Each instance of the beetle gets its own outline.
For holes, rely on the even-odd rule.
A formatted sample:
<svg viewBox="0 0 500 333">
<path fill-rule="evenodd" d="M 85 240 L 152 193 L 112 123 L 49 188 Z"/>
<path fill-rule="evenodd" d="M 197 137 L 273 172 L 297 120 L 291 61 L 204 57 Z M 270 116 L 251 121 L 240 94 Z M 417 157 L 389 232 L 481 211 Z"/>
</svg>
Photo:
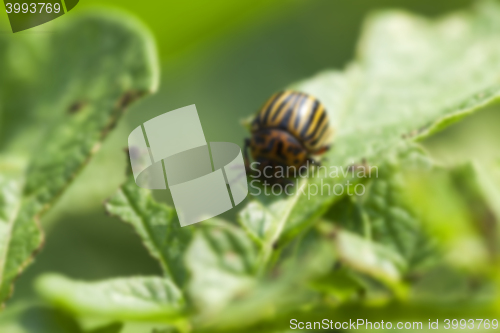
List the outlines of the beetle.
<svg viewBox="0 0 500 333">
<path fill-rule="evenodd" d="M 278 166 L 299 168 L 308 162 L 314 162 L 312 156 L 324 154 L 330 147 L 330 141 L 333 134 L 333 129 L 324 105 L 316 98 L 308 94 L 290 90 L 286 90 L 274 94 L 257 113 L 251 123 L 251 137 L 245 140 L 244 154 L 245 164 L 249 168 L 248 148 L 254 161 L 259 163 L 258 169 L 262 171 L 264 167 L 269 166 L 274 169 Z"/>
</svg>

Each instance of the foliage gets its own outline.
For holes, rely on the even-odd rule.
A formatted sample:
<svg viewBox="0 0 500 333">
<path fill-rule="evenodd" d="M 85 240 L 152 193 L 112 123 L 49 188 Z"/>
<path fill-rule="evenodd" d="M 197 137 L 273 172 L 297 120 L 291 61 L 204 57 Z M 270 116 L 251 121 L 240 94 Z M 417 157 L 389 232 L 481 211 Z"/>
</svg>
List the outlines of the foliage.
<svg viewBox="0 0 500 333">
<path fill-rule="evenodd" d="M 2 39 L 2 62 L 10 71 L 0 79 L 2 86 L 19 81 L 21 90 L 9 94 L 9 90 L 4 90 L 0 106 L 4 121 L 1 125 L 7 131 L 2 131 L 2 146 L 5 152 L 0 163 L 1 195 L 0 208 L 1 214 L 0 245 L 0 299 L 3 303 L 11 292 L 11 286 L 14 279 L 32 260 L 32 256 L 40 247 L 43 241 L 43 234 L 39 226 L 39 219 L 62 193 L 99 148 L 102 141 L 116 124 L 125 109 L 133 100 L 156 89 L 158 74 L 153 42 L 144 30 L 134 22 L 123 25 L 121 16 L 106 15 L 95 13 L 82 16 L 71 23 L 65 25 L 42 45 L 31 45 L 40 42 L 34 40 Z M 19 61 L 11 51 L 19 47 L 30 48 L 39 47 L 44 54 L 27 78 L 25 68 L 11 63 Z M 43 133 L 38 133 L 30 123 L 36 117 L 40 117 L 48 125 Z M 24 130 L 16 131 L 17 135 L 9 135 L 13 127 L 24 125 Z M 51 85 L 47 85 L 41 78 L 51 77 Z M 25 101 L 24 89 L 33 100 Z M 18 118 L 11 116 L 19 109 L 21 113 Z M 36 150 L 29 149 L 33 145 L 38 145 Z M 32 89 L 40 93 L 33 96 Z"/>
<path fill-rule="evenodd" d="M 407 310 L 424 319 L 454 315 L 456 319 L 473 313 L 473 306 L 482 309 L 481 316 L 499 316 L 494 286 L 500 275 L 493 263 L 498 261 L 499 199 L 498 165 L 488 166 L 473 164 L 445 167 L 439 165 L 419 146 L 418 141 L 430 136 L 488 105 L 496 103 L 500 97 L 497 73 L 500 68 L 500 6 L 486 1 L 468 12 L 461 12 L 436 20 L 428 20 L 403 12 L 391 11 L 374 14 L 366 23 L 355 61 L 343 71 L 327 71 L 290 87 L 315 95 L 326 104 L 337 131 L 335 144 L 322 164 L 327 167 L 341 167 L 350 171 L 337 177 L 314 177 L 300 180 L 293 196 L 253 196 L 239 214 L 237 223 L 214 219 L 180 229 L 174 208 L 155 201 L 150 191 L 138 188 L 131 177 L 106 204 L 107 211 L 131 225 L 153 258 L 158 261 L 164 273 L 162 277 L 129 277 L 91 283 L 70 280 L 56 275 L 45 275 L 38 280 L 37 290 L 49 303 L 68 312 L 82 322 L 91 319 L 98 323 L 92 329 L 111 327 L 115 323 L 151 325 L 165 331 L 199 331 L 278 332 L 288 328 L 289 318 L 310 321 L 336 316 L 337 320 L 349 319 L 347 312 L 354 307 L 370 318 L 376 317 L 376 304 L 390 310 L 389 321 L 399 320 Z M 65 179 L 38 191 L 36 185 L 48 175 L 40 174 L 34 180 L 26 180 L 26 190 L 21 192 L 15 180 L 2 179 L 2 219 L 16 223 L 16 215 L 32 218 L 65 185 Z M 352 190 L 358 183 L 366 186 L 366 192 L 358 196 L 312 193 L 325 184 L 343 184 Z M 127 83 L 151 84 L 152 72 L 134 71 L 138 76 Z M 362 166 L 376 166 L 377 174 L 367 179 L 356 172 Z M 19 239 L 29 249 L 38 245 L 39 238 L 23 236 Z M 46 157 L 31 168 L 47 171 Z M 11 203 L 17 202 L 27 206 L 18 214 Z M 450 304 L 450 313 L 436 308 L 436 304 Z M 151 67 L 146 56 L 134 65 Z M 451 305 L 468 300 L 468 305 L 458 309 Z M 56 138 L 54 142 L 65 144 L 72 140 Z M 50 152 L 61 153 L 58 146 Z M 6 236 L 14 240 L 17 234 Z"/>
</svg>

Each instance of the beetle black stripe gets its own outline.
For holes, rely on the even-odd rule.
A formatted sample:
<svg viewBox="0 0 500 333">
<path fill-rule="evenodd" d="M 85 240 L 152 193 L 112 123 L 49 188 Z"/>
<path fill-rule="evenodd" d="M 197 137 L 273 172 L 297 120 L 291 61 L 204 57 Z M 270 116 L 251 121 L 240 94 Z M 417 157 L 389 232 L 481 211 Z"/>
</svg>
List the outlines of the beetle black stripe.
<svg viewBox="0 0 500 333">
<path fill-rule="evenodd" d="M 306 141 L 312 139 L 316 135 L 318 130 L 321 129 L 324 123 L 324 121 L 328 121 L 326 119 L 326 112 L 323 112 L 315 125 L 315 129 L 314 130 L 310 135 L 305 138 Z M 305 136 L 305 133 L 304 134 Z"/>
<path fill-rule="evenodd" d="M 312 141 L 310 145 L 313 147 L 323 138 L 323 136 L 328 128 L 328 124 L 326 127 L 325 125 L 316 139 Z"/>
<path fill-rule="evenodd" d="M 274 110 L 273 110 L 271 119 L 267 122 L 268 125 L 274 121 L 283 111 L 287 105 L 288 102 L 290 98 L 290 95 L 288 95 L 281 103 L 281 104 L 275 106 Z"/>
<path fill-rule="evenodd" d="M 307 98 L 308 97 L 301 93 L 296 94 L 298 95 L 297 99 L 293 104 L 291 109 L 286 113 L 281 121 L 280 120 L 279 127 L 282 129 L 287 131 L 290 129 L 289 124 L 291 118 L 294 114 L 295 113 L 299 112 L 302 106 L 307 99 Z"/>
<path fill-rule="evenodd" d="M 289 105 L 293 105 L 293 100 L 295 99 L 295 95 L 293 94 L 288 93 L 287 97 L 284 99 L 280 105 L 275 107 L 276 111 L 273 111 L 273 115 L 269 122 L 269 123 L 273 123 L 278 117 L 279 115 L 287 112 L 288 110 Z"/>
<path fill-rule="evenodd" d="M 261 124 L 266 124 L 268 117 L 271 112 L 271 110 L 273 110 L 275 105 L 277 102 L 285 92 L 279 92 L 281 93 L 277 93 L 272 102 L 266 110 L 262 110 L 262 112 L 264 112 Z M 286 98 L 285 99 L 286 101 Z"/>
<path fill-rule="evenodd" d="M 256 117 L 255 117 L 251 124 L 251 128 L 253 129 L 254 128 L 259 128 L 261 124 L 260 121 L 260 117 L 258 116 Z"/>
<path fill-rule="evenodd" d="M 286 118 L 290 116 L 293 112 L 294 107 L 295 103 L 296 105 L 297 99 L 301 97 L 297 94 L 294 94 L 289 101 L 289 103 L 283 103 L 281 106 L 280 110 L 276 112 L 270 122 L 274 122 L 276 119 L 283 118 L 281 117 Z M 282 123 L 283 119 L 279 122 L 279 126 Z"/>
</svg>

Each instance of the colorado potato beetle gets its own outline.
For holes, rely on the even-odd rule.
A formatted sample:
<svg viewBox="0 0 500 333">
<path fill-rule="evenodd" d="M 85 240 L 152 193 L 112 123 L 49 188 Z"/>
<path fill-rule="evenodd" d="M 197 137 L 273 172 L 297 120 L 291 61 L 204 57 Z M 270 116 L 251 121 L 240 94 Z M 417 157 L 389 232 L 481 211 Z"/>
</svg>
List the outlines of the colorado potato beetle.
<svg viewBox="0 0 500 333">
<path fill-rule="evenodd" d="M 267 166 L 274 168 L 278 166 L 285 167 L 299 167 L 312 160 L 312 155 L 320 155 L 328 150 L 333 130 L 326 110 L 323 104 L 313 96 L 299 92 L 287 90 L 273 95 L 257 113 L 251 124 L 251 138 L 245 140 L 245 160 L 248 167 L 249 165 L 247 149 L 250 148 L 251 155 L 254 161 L 259 163 L 258 167 L 260 170 Z"/>
</svg>

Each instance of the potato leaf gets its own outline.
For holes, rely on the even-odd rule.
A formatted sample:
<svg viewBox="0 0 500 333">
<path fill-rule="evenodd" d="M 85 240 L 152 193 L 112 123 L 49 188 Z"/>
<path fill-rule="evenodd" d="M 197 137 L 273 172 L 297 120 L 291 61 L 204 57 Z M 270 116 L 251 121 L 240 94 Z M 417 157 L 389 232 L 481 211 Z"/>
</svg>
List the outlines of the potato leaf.
<svg viewBox="0 0 500 333">
<path fill-rule="evenodd" d="M 46 50 L 44 43 L 39 43 L 31 36 L 24 35 L 22 36 L 5 34 L 0 40 L 0 63 L 2 66 L 0 73 L 0 150 L 5 151 L 21 133 L 18 132 L 28 132 L 22 128 L 31 126 L 36 115 L 34 110 L 41 94 L 40 89 L 42 77 L 41 72 L 44 67 L 43 56 Z"/>
<path fill-rule="evenodd" d="M 77 315 L 117 320 L 138 320 L 143 321 L 152 320 L 163 322 L 180 317 L 184 309 L 184 300 L 181 292 L 172 281 L 158 277 L 138 277 L 122 279 L 115 279 L 97 282 L 83 282 L 73 281 L 61 276 L 53 274 L 45 274 L 37 280 L 36 288 L 39 293 L 52 303 Z"/>
<path fill-rule="evenodd" d="M 15 214 L 9 216 L 8 220 L 2 221 L 0 255 L 0 301 L 4 302 L 11 292 L 11 285 L 16 276 L 31 262 L 33 254 L 39 249 L 44 236 L 38 225 L 41 216 L 63 192 L 90 158 L 98 149 L 102 141 L 114 126 L 127 106 L 135 99 L 156 89 L 158 79 L 156 56 L 151 38 L 137 22 L 117 14 L 89 13 L 76 18 L 70 23 L 60 26 L 52 38 L 45 40 L 50 57 L 44 68 L 54 80 L 54 84 L 45 89 L 47 85 L 43 82 L 36 88 L 44 92 L 44 98 L 37 103 L 34 112 L 49 112 L 49 127 L 37 150 L 31 154 L 25 177 L 21 182 L 25 184 Z M 0 211 L 10 210 L 17 205 L 7 207 L 2 201 Z M 15 109 L 1 111 L 12 113 Z M 2 186 L 2 192 L 9 191 Z"/>
<path fill-rule="evenodd" d="M 186 254 L 185 263 L 191 274 L 191 278 L 188 287 L 188 291 L 195 307 L 201 311 L 204 317 L 212 318 L 221 312 L 227 304 L 241 297 L 250 291 L 256 282 L 254 275 L 256 254 L 253 244 L 242 230 L 223 221 L 213 219 L 202 223 L 196 230 L 195 236 Z"/>
<path fill-rule="evenodd" d="M 412 207 L 426 232 L 434 238 L 447 264 L 460 269 L 478 274 L 488 268 L 491 261 L 499 254 L 498 242 L 499 238 L 498 227 L 500 219 L 496 214 L 498 207 L 498 189 L 494 184 L 494 177 L 492 173 L 487 167 L 478 163 L 470 163 L 451 168 L 435 168 L 427 172 L 407 173 L 405 177 L 407 186 L 404 194 L 405 200 L 412 203 Z"/>
<path fill-rule="evenodd" d="M 155 201 L 150 190 L 138 188 L 133 177 L 129 177 L 115 195 L 106 202 L 107 211 L 133 226 L 151 255 L 159 261 L 165 276 L 162 281 L 168 281 L 173 286 L 181 286 L 183 292 L 178 297 L 179 301 L 186 299 L 192 307 L 200 311 L 200 320 L 204 321 L 219 313 L 227 305 L 248 293 L 256 284 L 255 274 L 256 248 L 244 231 L 222 220 L 212 219 L 195 226 L 180 227 L 175 210 L 169 206 Z M 67 300 L 69 308 L 81 314 L 87 313 L 90 308 L 83 299 L 74 297 Z M 65 294 L 52 288 L 41 288 L 40 295 L 50 301 Z M 103 316 L 110 320 L 118 319 L 115 314 L 123 312 L 120 305 L 109 303 L 107 311 Z M 144 311 L 140 317 L 156 317 L 155 307 Z M 87 285 L 71 282 L 74 289 L 91 288 L 91 284 Z M 165 317 L 163 322 L 175 323 L 178 318 Z M 121 279 L 122 283 L 128 283 L 126 279 Z M 161 320 L 157 318 L 152 320 L 156 322 Z M 39 285 L 44 285 L 43 278 Z M 129 317 L 130 321 L 138 318 Z M 102 284 L 107 285 L 105 280 Z"/>
<path fill-rule="evenodd" d="M 312 306 L 320 302 L 321 298 L 316 290 L 310 286 L 311 281 L 326 274 L 334 265 L 334 257 L 330 241 L 323 240 L 318 233 L 310 232 L 309 243 L 300 250 L 299 256 L 281 262 L 273 267 L 272 273 L 261 278 L 248 279 L 256 275 L 244 271 L 230 279 L 235 282 L 238 275 L 240 279 L 238 284 L 232 282 L 228 287 L 227 275 L 230 271 L 219 263 L 209 260 L 201 261 L 202 257 L 201 252 L 196 252 L 196 264 L 204 268 L 205 273 L 213 271 L 210 277 L 205 277 L 200 269 L 195 276 L 198 293 L 192 292 L 192 297 L 199 298 L 198 294 L 203 295 L 206 300 L 192 320 L 195 331 L 204 332 L 219 332 L 242 331 L 248 327 L 277 316 L 287 314 L 305 306 Z M 244 240 L 245 233 L 233 227 L 241 239 Z M 251 245 L 251 240 L 247 239 L 243 242 Z M 211 294 L 203 293 L 206 289 L 211 290 Z M 240 260 L 246 256 L 239 253 Z M 212 295 L 211 299 L 205 298 Z M 248 280 L 246 286 L 244 280 Z M 224 285 L 223 281 L 227 281 Z"/>
<path fill-rule="evenodd" d="M 156 202 L 152 195 L 150 190 L 139 188 L 136 184 L 133 177 L 131 175 L 114 196 L 109 199 L 106 203 L 106 210 L 111 214 L 132 225 L 143 241 L 147 249 L 154 258 L 158 260 L 166 276 L 170 277 L 179 286 L 184 286 L 187 280 L 188 276 L 183 260 L 184 253 L 189 245 L 192 237 L 192 228 L 181 228 L 175 211 L 172 207 Z"/>
<path fill-rule="evenodd" d="M 432 242 L 425 236 L 421 221 L 415 213 L 419 208 L 415 203 L 408 199 L 407 189 L 408 185 L 405 178 L 405 174 L 429 172 L 434 166 L 431 160 L 419 147 L 412 145 L 403 145 L 398 152 L 391 155 L 384 164 L 377 168 L 378 176 L 366 184 L 366 192 L 361 196 L 347 197 L 331 208 L 326 217 L 334 221 L 336 225 L 362 236 L 368 240 L 373 241 L 402 257 L 404 264 L 399 266 L 398 274 L 406 272 L 418 265 L 422 264 L 432 256 Z"/>
</svg>

